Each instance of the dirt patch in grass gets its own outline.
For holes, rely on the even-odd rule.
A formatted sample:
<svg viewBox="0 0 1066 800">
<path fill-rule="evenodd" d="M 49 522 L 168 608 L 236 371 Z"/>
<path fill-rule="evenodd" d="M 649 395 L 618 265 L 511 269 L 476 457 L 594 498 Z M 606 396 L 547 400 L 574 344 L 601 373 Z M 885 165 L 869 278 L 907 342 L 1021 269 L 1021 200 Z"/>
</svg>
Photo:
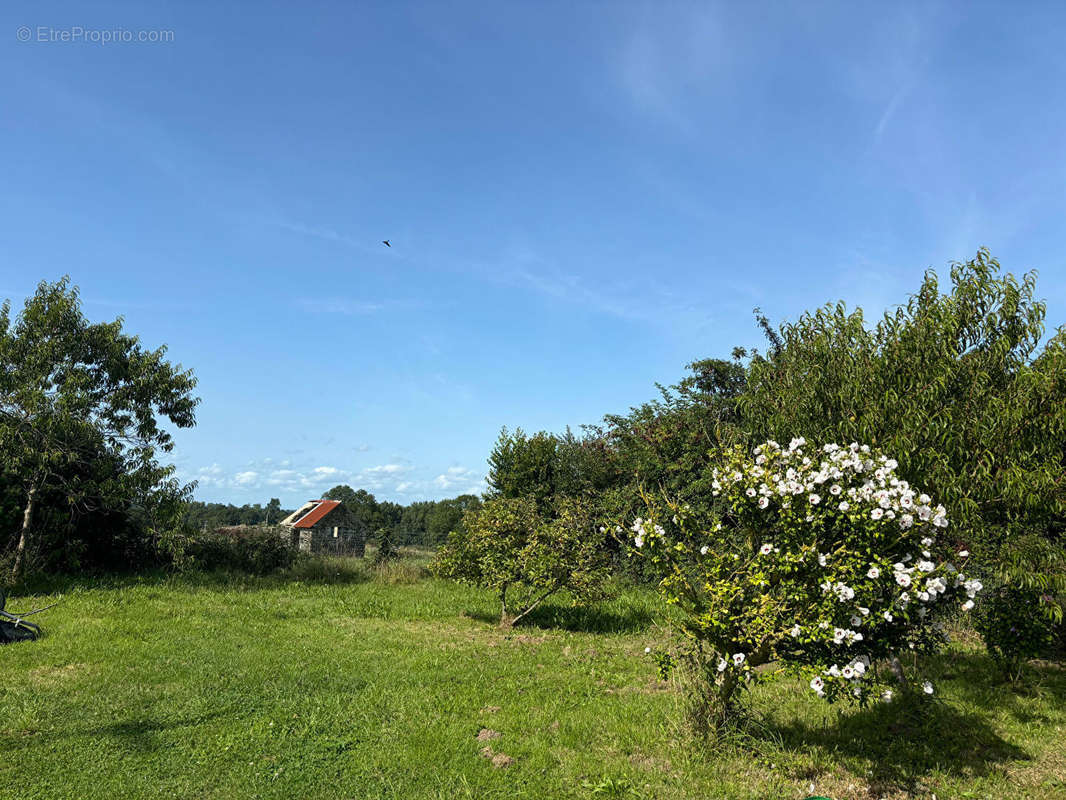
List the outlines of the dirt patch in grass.
<svg viewBox="0 0 1066 800">
<path fill-rule="evenodd" d="M 480 751 L 480 755 L 485 758 L 490 760 L 494 768 L 499 769 L 507 768 L 514 763 L 514 759 L 506 754 L 501 752 L 496 752 L 489 746 L 485 746 Z"/>
<path fill-rule="evenodd" d="M 476 736 L 477 741 L 487 741 L 500 738 L 503 735 L 498 731 L 486 728 L 482 728 Z"/>
</svg>

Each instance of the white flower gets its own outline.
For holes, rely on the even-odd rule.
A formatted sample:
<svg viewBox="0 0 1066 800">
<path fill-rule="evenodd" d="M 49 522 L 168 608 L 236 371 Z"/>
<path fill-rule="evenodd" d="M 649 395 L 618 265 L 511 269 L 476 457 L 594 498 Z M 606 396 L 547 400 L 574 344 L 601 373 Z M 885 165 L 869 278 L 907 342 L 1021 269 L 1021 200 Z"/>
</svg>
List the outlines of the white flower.
<svg viewBox="0 0 1066 800">
<path fill-rule="evenodd" d="M 880 574 L 880 570 L 875 566 L 871 566 L 867 573 L 867 577 L 871 579 L 877 579 Z"/>
<path fill-rule="evenodd" d="M 900 518 L 900 528 L 906 529 L 912 526 L 914 521 L 913 515 L 909 514 L 903 514 Z"/>
<path fill-rule="evenodd" d="M 759 551 L 761 555 L 766 555 L 773 551 L 773 546 L 768 543 L 761 546 L 760 551 Z"/>
<path fill-rule="evenodd" d="M 701 547 L 699 551 L 701 555 L 706 555 L 709 551 L 709 547 L 705 545 Z"/>
<path fill-rule="evenodd" d="M 820 504 L 821 498 L 818 494 L 812 493 L 808 498 L 811 505 L 815 505 Z"/>
<path fill-rule="evenodd" d="M 850 619 L 850 624 L 854 627 L 859 627 L 862 622 L 861 618 L 853 614 Z"/>
<path fill-rule="evenodd" d="M 969 599 L 962 604 L 962 610 L 968 611 L 974 607 L 974 601 Z"/>
<path fill-rule="evenodd" d="M 858 609 L 860 613 L 864 616 L 868 616 L 870 612 L 870 609 L 866 607 L 859 606 Z"/>
<path fill-rule="evenodd" d="M 969 553 L 967 550 L 962 550 L 964 551 L 960 551 L 958 555 L 963 558 L 968 557 Z"/>
<path fill-rule="evenodd" d="M 757 493 L 755 488 L 749 487 L 745 492 L 748 497 L 754 497 Z"/>
<path fill-rule="evenodd" d="M 883 612 L 883 616 L 886 621 L 891 622 L 893 621 L 893 616 L 890 611 L 885 611 Z"/>
<path fill-rule="evenodd" d="M 833 677 L 839 677 L 841 674 L 839 667 L 835 664 L 826 670 L 827 674 Z"/>
<path fill-rule="evenodd" d="M 835 496 L 840 494 L 842 490 L 841 486 L 837 484 L 833 484 L 830 488 L 830 494 Z"/>
<path fill-rule="evenodd" d="M 646 655 L 651 653 L 651 649 L 650 647 L 646 647 L 644 651 Z"/>
<path fill-rule="evenodd" d="M 794 638 L 798 638 L 801 634 L 801 627 L 797 624 L 790 629 L 790 635 Z"/>
<path fill-rule="evenodd" d="M 929 561 L 919 561 L 917 565 L 919 570 L 926 573 L 931 572 L 935 569 L 935 565 Z"/>
<path fill-rule="evenodd" d="M 733 663 L 737 666 L 739 666 L 744 663 L 745 658 L 745 654 L 741 653 L 737 653 L 732 656 Z"/>
<path fill-rule="evenodd" d="M 839 644 L 844 641 L 847 636 L 847 631 L 839 628 L 835 628 L 833 634 L 834 642 Z"/>
<path fill-rule="evenodd" d="M 893 692 L 891 689 L 887 689 L 882 693 L 882 698 L 887 702 L 891 702 L 893 697 Z"/>
<path fill-rule="evenodd" d="M 718 672 L 723 672 L 727 668 L 728 664 L 725 659 L 719 659 L 717 666 Z"/>
<path fill-rule="evenodd" d="M 854 672 L 857 676 L 861 676 L 865 673 L 866 669 L 866 664 L 862 661 L 855 661 L 851 666 Z"/>
<path fill-rule="evenodd" d="M 846 501 L 839 502 L 838 509 L 842 512 L 847 512 L 850 508 L 850 504 Z"/>
<path fill-rule="evenodd" d="M 825 554 L 818 554 L 818 562 L 820 566 L 826 566 L 827 560 Z"/>
<path fill-rule="evenodd" d="M 846 679 L 851 679 L 854 675 L 854 669 L 850 666 L 845 666 L 841 671 L 841 675 Z"/>
<path fill-rule="evenodd" d="M 931 695 L 934 693 L 934 688 L 931 682 L 925 681 L 923 684 L 923 689 L 924 693 Z"/>
<path fill-rule="evenodd" d="M 644 543 L 644 535 L 637 535 L 634 539 L 635 546 L 638 548 L 642 547 Z"/>
<path fill-rule="evenodd" d="M 905 572 L 895 572 L 895 579 L 898 585 L 902 587 L 907 587 L 911 585 L 911 579 L 910 575 Z"/>
<path fill-rule="evenodd" d="M 824 693 L 824 682 L 820 676 L 815 676 L 810 682 L 810 687 L 821 697 Z"/>
<path fill-rule="evenodd" d="M 883 508 L 878 507 L 871 510 L 871 518 L 874 520 L 879 520 L 883 517 L 884 513 Z"/>
<path fill-rule="evenodd" d="M 768 506 L 769 502 L 768 498 L 764 496 L 759 498 L 758 503 L 759 508 L 764 509 Z"/>
</svg>

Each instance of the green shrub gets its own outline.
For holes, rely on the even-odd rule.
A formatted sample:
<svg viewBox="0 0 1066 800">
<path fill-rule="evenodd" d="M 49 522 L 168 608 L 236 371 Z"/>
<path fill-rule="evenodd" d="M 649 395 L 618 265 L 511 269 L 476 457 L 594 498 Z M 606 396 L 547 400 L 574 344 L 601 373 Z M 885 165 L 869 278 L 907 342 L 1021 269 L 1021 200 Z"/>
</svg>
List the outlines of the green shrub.
<svg viewBox="0 0 1066 800">
<path fill-rule="evenodd" d="M 262 527 L 234 527 L 194 534 L 183 543 L 180 566 L 208 570 L 229 570 L 261 575 L 292 566 L 297 556 L 297 551 L 285 541 L 276 528 Z"/>
<path fill-rule="evenodd" d="M 394 559 L 398 558 L 399 554 L 393 545 L 392 534 L 390 530 L 386 528 L 382 528 L 374 533 L 374 541 L 376 544 L 376 550 L 373 561 L 374 566 L 381 566 Z"/>
<path fill-rule="evenodd" d="M 1003 585 L 992 590 L 979 606 L 975 619 L 975 626 L 982 638 L 990 655 L 1006 677 L 1013 681 L 1019 679 L 1026 661 L 1033 658 L 1050 656 L 1053 652 L 1056 644 L 1057 625 L 1039 610 L 1041 596 L 1033 591 Z"/>
<path fill-rule="evenodd" d="M 595 524 L 589 505 L 577 499 L 561 498 L 556 501 L 549 516 L 538 511 L 538 500 L 533 496 L 524 498 L 497 498 L 487 501 L 480 509 L 467 512 L 460 529 L 452 533 L 430 568 L 436 575 L 492 589 L 498 596 L 501 609 L 500 626 L 509 627 L 521 620 L 551 595 L 567 588 L 577 601 L 601 596 L 609 573 L 605 530 Z"/>
</svg>

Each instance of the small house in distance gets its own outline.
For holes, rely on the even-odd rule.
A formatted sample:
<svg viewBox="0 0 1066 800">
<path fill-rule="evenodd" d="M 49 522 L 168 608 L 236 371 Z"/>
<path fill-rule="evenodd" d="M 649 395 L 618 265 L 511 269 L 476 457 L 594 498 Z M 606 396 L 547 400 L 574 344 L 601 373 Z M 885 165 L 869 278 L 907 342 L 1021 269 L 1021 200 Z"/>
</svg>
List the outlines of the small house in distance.
<svg viewBox="0 0 1066 800">
<path fill-rule="evenodd" d="M 303 552 L 319 554 L 336 554 L 363 557 L 365 553 L 365 532 L 347 527 L 348 519 L 340 501 L 321 499 L 309 501 L 280 522 L 283 534 L 292 546 Z"/>
</svg>

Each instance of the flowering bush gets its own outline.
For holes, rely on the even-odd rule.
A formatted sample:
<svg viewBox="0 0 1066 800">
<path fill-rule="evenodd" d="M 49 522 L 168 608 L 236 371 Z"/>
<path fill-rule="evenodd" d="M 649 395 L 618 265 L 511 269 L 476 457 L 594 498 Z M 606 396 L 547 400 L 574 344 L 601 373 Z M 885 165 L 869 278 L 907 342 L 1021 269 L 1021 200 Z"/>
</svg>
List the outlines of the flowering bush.
<svg viewBox="0 0 1066 800">
<path fill-rule="evenodd" d="M 683 609 L 682 632 L 702 655 L 719 721 L 731 715 L 742 688 L 761 678 L 756 668 L 775 661 L 805 673 L 813 693 L 830 701 L 844 698 L 864 704 L 875 698 L 891 699 L 891 687 L 904 678 L 896 654 L 903 650 L 931 650 L 944 640 L 930 609 L 956 598 L 967 611 L 982 586 L 936 555 L 936 533 L 949 525 L 945 508 L 895 475 L 897 462 L 864 446 L 830 444 L 812 451 L 800 437 L 784 447 L 770 440 L 750 454 L 738 447 L 728 451 L 713 475 L 713 492 L 721 501 L 719 520 L 710 530 L 693 530 L 687 507 L 668 502 L 649 504 L 648 518 L 637 519 L 631 527 L 635 548 L 655 566 L 664 598 Z M 889 675 L 878 666 L 887 659 L 893 662 Z"/>
</svg>

